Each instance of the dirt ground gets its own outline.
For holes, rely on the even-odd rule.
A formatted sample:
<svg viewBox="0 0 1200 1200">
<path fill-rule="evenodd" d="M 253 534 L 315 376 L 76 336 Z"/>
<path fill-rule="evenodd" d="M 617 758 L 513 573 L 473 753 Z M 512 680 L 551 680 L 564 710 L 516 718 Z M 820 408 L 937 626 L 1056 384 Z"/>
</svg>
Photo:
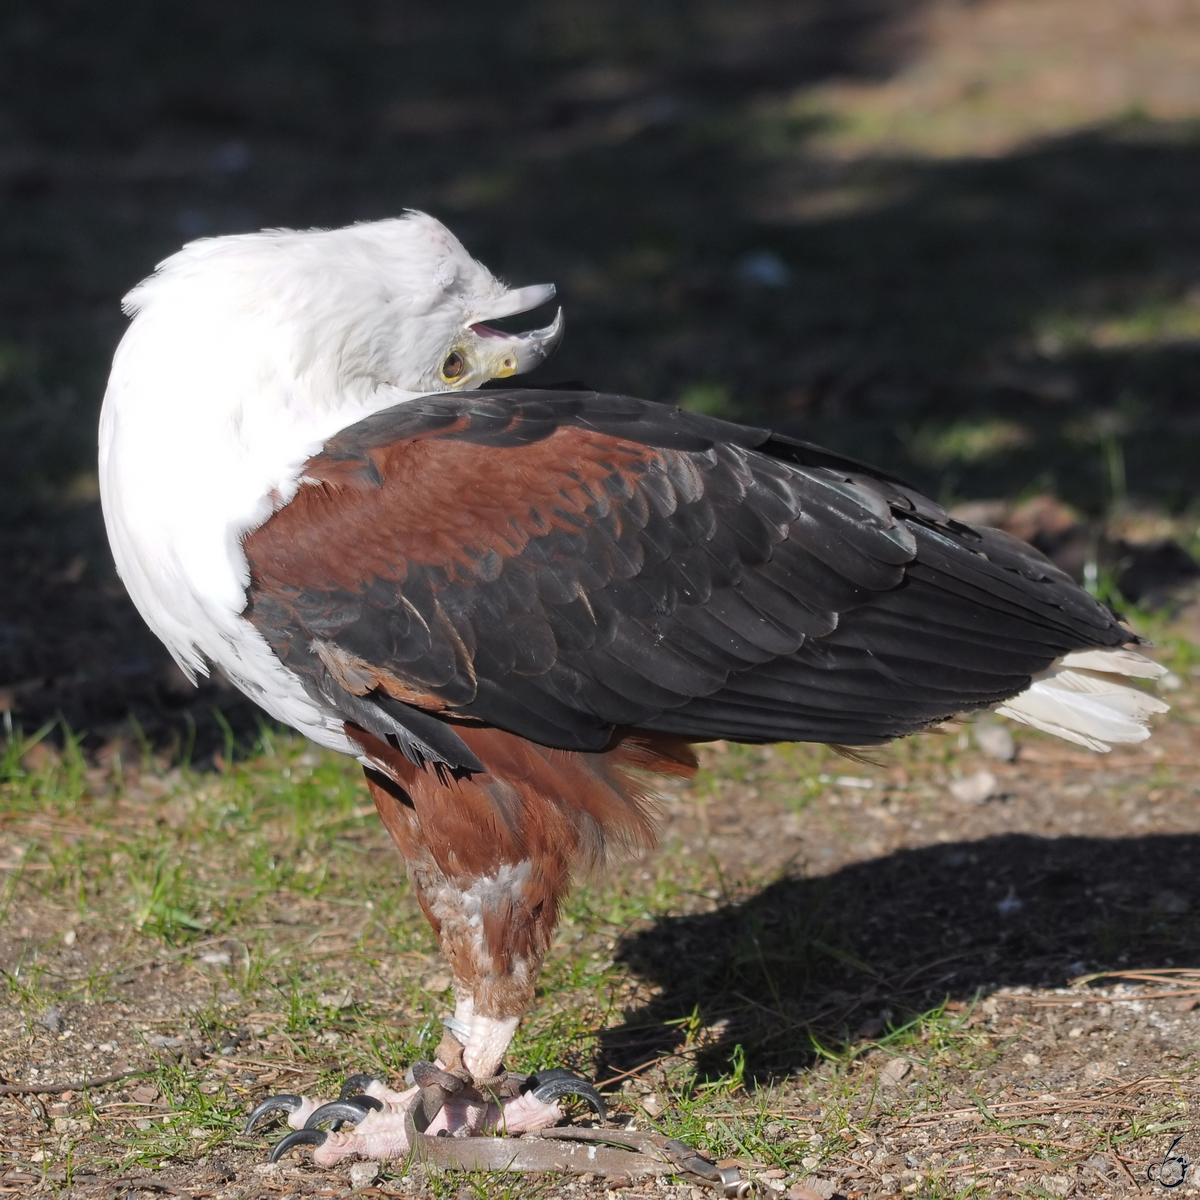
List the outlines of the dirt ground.
<svg viewBox="0 0 1200 1200">
<path fill-rule="evenodd" d="M 1100 757 L 1018 730 L 1013 762 L 984 755 L 967 726 L 873 754 L 873 764 L 787 751 L 709 748 L 699 783 L 666 794 L 662 851 L 634 867 L 624 888 L 716 863 L 718 885 L 676 894 L 657 920 L 628 919 L 610 947 L 609 1010 L 587 1069 L 612 1087 L 615 1121 L 671 1121 L 682 1062 L 695 1080 L 728 1078 L 732 1052 L 741 1081 L 705 1101 L 701 1128 L 717 1147 L 728 1145 L 768 1190 L 802 1185 L 846 1197 L 905 1195 L 1125 1195 L 1148 1189 L 1146 1170 L 1181 1133 L 1179 1152 L 1200 1153 L 1192 1132 L 1200 1058 L 1200 892 L 1196 889 L 1199 678 L 1170 679 L 1173 714 L 1150 743 Z M 39 966 L 42 992 L 11 992 L 0 1036 L 2 1072 L 32 1091 L 0 1100 L 7 1187 L 87 1197 L 138 1191 L 138 1175 L 192 1196 L 249 1197 L 343 1193 L 349 1174 L 290 1163 L 263 1175 L 266 1142 L 236 1135 L 236 1114 L 271 1091 L 320 1091 L 338 1073 L 363 1067 L 361 1034 L 339 1024 L 337 1008 L 370 996 L 378 1021 L 404 1019 L 404 987 L 446 988 L 428 944 L 380 967 L 376 949 L 363 956 L 363 911 L 339 902 L 277 901 L 272 944 L 321 959 L 324 1017 L 298 1037 L 279 1008 L 228 975 L 241 929 L 172 949 L 63 907 L 64 896 L 17 892 L 2 928 L 0 959 L 18 979 L 21 964 Z M 203 1123 L 164 1151 L 155 1171 L 112 1168 L 120 1133 L 169 1121 L 172 1104 L 162 1071 L 186 1072 L 225 1108 L 226 1129 Z M 397 1171 L 377 1183 L 375 1195 L 461 1194 Z M 7 845 L 33 845 L 46 813 L 4 823 Z M 541 1181 L 540 1195 L 613 1194 L 615 1184 Z M 89 1091 L 41 1092 L 142 1066 L 151 1072 Z M 363 842 L 387 873 L 388 846 L 372 827 Z M 170 789 L 132 771 L 128 796 Z M 554 952 L 566 966 L 583 951 L 573 933 Z M 618 1190 L 622 1196 L 675 1194 L 651 1184 Z M 42 1007 L 49 985 L 69 998 Z M 1084 984 L 1071 981 L 1095 972 L 1116 972 Z"/>
</svg>

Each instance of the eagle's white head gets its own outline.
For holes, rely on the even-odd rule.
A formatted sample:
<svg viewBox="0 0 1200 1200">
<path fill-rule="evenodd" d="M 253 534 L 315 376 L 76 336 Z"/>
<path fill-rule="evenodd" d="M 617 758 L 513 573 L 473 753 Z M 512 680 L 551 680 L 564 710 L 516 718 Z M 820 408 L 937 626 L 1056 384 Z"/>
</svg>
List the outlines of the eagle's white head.
<svg viewBox="0 0 1200 1200">
<path fill-rule="evenodd" d="M 205 656 L 245 679 L 248 669 L 228 661 L 232 621 L 244 606 L 247 571 L 240 539 L 296 493 L 305 463 L 336 432 L 372 413 L 426 393 L 465 389 L 531 369 L 547 356 L 561 336 L 561 312 L 548 327 L 519 335 L 501 332 L 484 323 L 534 308 L 554 296 L 551 284 L 509 289 L 470 256 L 452 232 L 429 215 L 413 212 L 396 219 L 319 231 L 276 230 L 195 241 L 165 261 L 124 299 L 132 320 L 114 359 L 100 423 L 100 484 L 110 541 L 121 576 L 146 619 L 188 671 L 202 670 Z"/>
<path fill-rule="evenodd" d="M 548 327 L 516 335 L 489 328 L 484 322 L 524 312 L 548 301 L 556 292 L 552 283 L 509 289 L 471 256 L 450 230 L 430 215 L 413 211 L 399 218 L 329 230 L 303 231 L 275 230 L 194 241 L 160 264 L 156 272 L 125 297 L 124 310 L 137 319 L 161 324 L 175 316 L 191 323 L 227 325 L 265 340 L 276 355 L 272 370 L 291 369 L 295 379 L 316 383 L 321 399 L 381 386 L 418 394 L 463 389 L 530 370 L 550 354 L 562 335 L 561 309 Z"/>
</svg>

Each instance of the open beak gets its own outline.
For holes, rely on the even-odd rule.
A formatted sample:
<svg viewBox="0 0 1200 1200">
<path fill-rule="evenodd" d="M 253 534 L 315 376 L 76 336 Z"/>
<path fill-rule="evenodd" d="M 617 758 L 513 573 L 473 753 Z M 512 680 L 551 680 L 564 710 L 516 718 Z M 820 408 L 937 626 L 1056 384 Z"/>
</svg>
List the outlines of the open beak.
<svg viewBox="0 0 1200 1200">
<path fill-rule="evenodd" d="M 504 378 L 532 370 L 551 354 L 561 339 L 563 331 L 563 315 L 560 307 L 550 325 L 540 329 L 514 334 L 490 327 L 483 322 L 526 312 L 543 304 L 555 296 L 554 284 L 539 284 L 512 290 L 485 310 L 471 315 L 467 322 L 470 333 L 474 335 L 476 355 L 483 378 Z"/>
</svg>

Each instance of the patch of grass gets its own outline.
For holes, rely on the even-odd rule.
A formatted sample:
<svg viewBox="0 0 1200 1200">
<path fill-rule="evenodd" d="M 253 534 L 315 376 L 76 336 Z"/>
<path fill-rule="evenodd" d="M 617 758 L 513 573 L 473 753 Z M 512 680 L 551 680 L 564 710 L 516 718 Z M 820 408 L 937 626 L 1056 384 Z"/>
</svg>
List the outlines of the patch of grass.
<svg viewBox="0 0 1200 1200">
<path fill-rule="evenodd" d="M 1179 298 L 1146 298 L 1122 312 L 1103 314 L 1088 314 L 1076 312 L 1047 313 L 1042 316 L 1033 336 L 1043 354 L 1053 356 L 1089 349 L 1105 349 L 1133 346 L 1151 346 L 1194 342 L 1200 335 L 1200 305 L 1190 293 Z"/>
<path fill-rule="evenodd" d="M 689 385 L 679 396 L 678 403 L 681 408 L 706 415 L 728 419 L 736 419 L 736 407 L 733 402 L 728 387 L 722 383 L 714 381 L 704 381 Z"/>
<path fill-rule="evenodd" d="M 924 426 L 913 433 L 909 441 L 912 455 L 916 461 L 941 468 L 957 463 L 976 463 L 1026 446 L 1033 440 L 1030 430 L 1016 422 L 997 418 L 980 421 L 956 421 L 944 427 Z"/>
</svg>

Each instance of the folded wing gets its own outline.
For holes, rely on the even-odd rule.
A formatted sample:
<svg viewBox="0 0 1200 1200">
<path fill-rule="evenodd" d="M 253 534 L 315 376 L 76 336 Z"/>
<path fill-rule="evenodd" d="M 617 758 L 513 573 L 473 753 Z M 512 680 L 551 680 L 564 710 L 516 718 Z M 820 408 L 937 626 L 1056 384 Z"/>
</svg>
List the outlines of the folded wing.
<svg viewBox="0 0 1200 1200">
<path fill-rule="evenodd" d="M 602 750 L 619 727 L 638 727 L 697 740 L 882 742 L 962 711 L 1002 703 L 1066 652 L 1132 641 L 1110 613 L 1028 546 L 997 532 L 964 526 L 897 479 L 801 442 L 624 396 L 515 390 L 430 397 L 384 411 L 343 431 L 309 462 L 298 495 L 244 540 L 252 576 L 247 616 L 311 691 L 351 720 L 421 759 L 477 770 L 455 723 L 480 722 L 563 750 Z"/>
</svg>

